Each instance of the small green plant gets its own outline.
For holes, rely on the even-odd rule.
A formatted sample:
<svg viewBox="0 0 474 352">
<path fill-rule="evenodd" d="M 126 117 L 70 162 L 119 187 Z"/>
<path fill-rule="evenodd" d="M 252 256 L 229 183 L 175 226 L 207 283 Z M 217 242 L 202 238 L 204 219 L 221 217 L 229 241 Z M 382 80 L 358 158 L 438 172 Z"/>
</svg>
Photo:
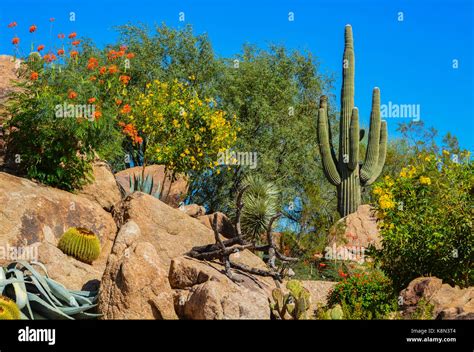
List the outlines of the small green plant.
<svg viewBox="0 0 474 352">
<path fill-rule="evenodd" d="M 329 307 L 333 307 L 340 305 L 343 316 L 347 319 L 375 319 L 380 318 L 397 309 L 396 295 L 391 280 L 386 277 L 382 272 L 376 270 L 368 273 L 357 273 L 346 278 L 335 286 L 329 296 L 328 303 Z"/>
<path fill-rule="evenodd" d="M 336 304 L 335 306 L 327 311 L 327 315 L 328 319 L 333 320 L 342 320 L 344 317 L 343 310 L 341 306 L 342 305 Z"/>
<path fill-rule="evenodd" d="M 302 286 L 300 282 L 296 280 L 290 280 L 286 286 L 289 291 L 286 295 L 280 288 L 277 288 L 272 291 L 272 295 L 275 302 L 271 304 L 272 313 L 275 318 L 283 320 L 291 319 L 298 320 L 307 319 L 307 312 L 310 306 L 310 294 L 308 290 Z"/>
<path fill-rule="evenodd" d="M 0 296 L 0 320 L 18 320 L 21 318 L 21 314 L 19 309 L 15 302 L 9 298 L 4 296 Z"/>
<path fill-rule="evenodd" d="M 99 257 L 101 250 L 100 239 L 92 232 L 83 228 L 70 228 L 62 236 L 58 244 L 58 248 L 62 250 L 66 254 L 71 256 L 85 263 L 90 264 Z"/>
<path fill-rule="evenodd" d="M 154 182 L 153 177 L 149 174 L 144 177 L 142 174 L 135 174 L 129 176 L 129 194 L 136 192 L 142 192 L 151 195 L 156 198 L 160 199 L 160 186 L 158 183 L 157 191 L 153 193 L 154 186 Z"/>
<path fill-rule="evenodd" d="M 251 241 L 258 241 L 260 237 L 267 229 L 270 219 L 277 214 L 278 204 L 278 198 L 279 192 L 276 186 L 272 183 L 265 181 L 260 175 L 250 175 L 245 178 L 243 185 L 244 187 L 248 187 L 243 197 L 243 204 L 245 204 L 242 210 L 241 218 L 242 230 L 244 237 Z"/>
<path fill-rule="evenodd" d="M 424 298 L 423 298 L 418 301 L 415 311 L 409 316 L 409 319 L 416 320 L 430 320 L 434 319 L 434 305 L 430 303 Z"/>
<path fill-rule="evenodd" d="M 101 315 L 89 312 L 96 306 L 98 295 L 98 291 L 75 291 L 66 289 L 63 285 L 50 278 L 44 265 L 37 262 L 30 262 L 20 261 L 11 263 L 6 267 L 0 267 L 0 316 L 6 317 L 13 317 L 13 319 L 31 320 L 46 319 L 65 319 L 69 320 L 80 319 L 94 319 Z M 38 272 L 35 267 L 39 267 L 45 274 Z"/>
</svg>

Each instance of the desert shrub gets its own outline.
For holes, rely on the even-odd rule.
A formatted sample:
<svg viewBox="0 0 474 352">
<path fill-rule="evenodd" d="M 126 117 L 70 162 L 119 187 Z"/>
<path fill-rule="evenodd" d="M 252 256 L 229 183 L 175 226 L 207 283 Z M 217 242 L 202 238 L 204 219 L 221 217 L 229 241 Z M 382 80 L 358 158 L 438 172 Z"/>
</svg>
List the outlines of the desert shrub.
<svg viewBox="0 0 474 352">
<path fill-rule="evenodd" d="M 335 286 L 329 297 L 328 302 L 329 306 L 341 305 L 345 319 L 379 319 L 396 310 L 397 306 L 396 294 L 393 288 L 392 281 L 388 278 L 379 270 L 374 270 L 368 272 L 356 273 L 349 276 Z"/>
<path fill-rule="evenodd" d="M 181 82 L 175 79 L 170 82 L 162 82 L 158 80 L 148 83 L 144 93 L 139 93 L 135 103 L 127 111 L 123 111 L 120 117 L 123 121 L 123 126 L 129 126 L 133 130 L 133 134 L 143 136 L 144 150 L 144 164 L 151 160 L 155 162 L 166 166 L 166 170 L 172 173 L 186 173 L 216 167 L 219 153 L 229 148 L 236 139 L 236 130 L 232 124 L 236 117 L 228 118 L 225 112 L 217 108 L 217 103 L 211 98 L 201 99 L 188 82 Z M 215 172 L 221 172 L 218 168 Z"/>
<path fill-rule="evenodd" d="M 383 248 L 374 254 L 382 269 L 394 282 L 397 288 L 403 288 L 413 279 L 419 276 L 436 276 L 449 283 L 464 286 L 472 285 L 472 265 L 474 238 L 472 233 L 474 181 L 473 167 L 467 152 L 453 158 L 446 150 L 441 155 L 429 154 L 420 154 L 417 160 L 413 160 L 413 165 L 403 168 L 396 178 L 387 177 L 374 187 L 375 205 L 378 212 Z"/>
<path fill-rule="evenodd" d="M 88 43 L 76 38 L 76 33 L 72 33 L 68 36 L 61 35 L 58 39 L 60 49 L 53 51 L 46 47 L 40 52 L 31 53 L 23 62 L 19 71 L 20 79 L 18 85 L 19 90 L 12 94 L 8 107 L 8 112 L 12 117 L 8 124 L 10 132 L 8 146 L 10 157 L 16 162 L 21 173 L 46 184 L 67 190 L 79 188 L 90 180 L 91 162 L 96 153 L 103 159 L 123 158 L 122 143 L 122 134 L 116 120 L 121 105 L 127 96 L 127 85 L 131 78 L 126 72 L 125 60 L 132 59 L 133 55 L 124 48 L 109 49 L 100 51 Z"/>
</svg>

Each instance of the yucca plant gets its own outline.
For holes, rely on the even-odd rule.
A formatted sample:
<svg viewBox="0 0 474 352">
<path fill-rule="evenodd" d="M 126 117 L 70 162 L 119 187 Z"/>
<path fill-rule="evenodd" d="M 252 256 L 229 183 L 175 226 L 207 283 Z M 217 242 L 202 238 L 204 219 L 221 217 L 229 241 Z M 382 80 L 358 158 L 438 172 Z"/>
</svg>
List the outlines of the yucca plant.
<svg viewBox="0 0 474 352">
<path fill-rule="evenodd" d="M 20 312 L 19 318 L 27 320 L 50 319 L 93 319 L 99 317 L 100 314 L 91 313 L 90 310 L 95 307 L 98 296 L 97 291 L 75 291 L 66 289 L 63 285 L 50 278 L 44 265 L 37 262 L 31 262 L 19 261 L 10 263 L 7 267 L 0 267 L 0 295 L 8 298 L 14 301 Z M 45 273 L 41 275 L 33 266 L 39 266 Z"/>
<path fill-rule="evenodd" d="M 266 231 L 271 218 L 277 214 L 278 210 L 278 199 L 279 193 L 278 189 L 273 183 L 265 181 L 260 175 L 249 175 L 244 179 L 243 186 L 248 188 L 244 194 L 243 199 L 243 204 L 245 205 L 242 210 L 241 219 L 242 233 L 245 239 L 254 242 L 258 241 L 261 235 Z"/>
<path fill-rule="evenodd" d="M 161 190 L 160 184 L 158 184 L 157 191 L 153 192 L 154 185 L 154 181 L 152 175 L 148 174 L 149 175 L 138 174 L 134 174 L 129 176 L 129 194 L 136 192 L 142 192 L 151 195 L 155 198 L 160 199 L 160 188 Z"/>
</svg>

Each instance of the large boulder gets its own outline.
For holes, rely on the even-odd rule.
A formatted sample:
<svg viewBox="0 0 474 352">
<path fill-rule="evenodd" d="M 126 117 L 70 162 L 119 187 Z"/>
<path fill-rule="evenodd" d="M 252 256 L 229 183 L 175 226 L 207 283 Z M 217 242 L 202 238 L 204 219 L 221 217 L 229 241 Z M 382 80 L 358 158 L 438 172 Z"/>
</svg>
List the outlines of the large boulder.
<svg viewBox="0 0 474 352">
<path fill-rule="evenodd" d="M 208 228 L 210 229 L 214 228 L 212 226 L 214 220 L 214 216 L 217 215 L 217 224 L 218 232 L 224 237 L 228 239 L 235 237 L 235 231 L 234 226 L 230 219 L 223 213 L 219 212 L 215 213 L 206 215 L 199 216 L 197 217 L 200 222 Z"/>
<path fill-rule="evenodd" d="M 187 205 L 181 205 L 179 208 L 181 211 L 188 215 L 192 217 L 197 218 L 201 216 L 206 214 L 206 209 L 202 206 L 195 204 L 191 204 Z"/>
<path fill-rule="evenodd" d="M 178 209 L 174 209 L 163 202 L 150 195 L 139 192 L 135 192 L 127 197 L 115 206 L 112 213 L 119 227 L 132 219 L 139 227 L 141 231 L 141 241 L 148 242 L 152 244 L 155 248 L 161 264 L 164 269 L 168 272 L 171 260 L 188 252 L 195 246 L 204 245 L 215 242 L 213 232 L 200 223 L 198 220 L 187 215 Z"/>
<path fill-rule="evenodd" d="M 364 252 L 371 245 L 379 249 L 381 246 L 381 241 L 374 209 L 367 204 L 358 206 L 357 211 L 337 221 L 330 229 L 328 238 L 329 246 L 326 250 L 326 255 L 328 259 L 333 259 L 352 260 L 362 262 L 365 260 Z"/>
<path fill-rule="evenodd" d="M 212 262 L 202 262 L 185 256 L 172 260 L 169 276 L 171 286 L 177 290 L 177 296 L 175 300 L 176 310 L 182 319 L 205 320 L 238 319 L 270 319 L 269 297 L 268 292 L 275 287 L 272 281 L 247 275 L 236 270 L 233 274 L 237 282 L 232 281 L 225 275 L 222 265 Z"/>
<path fill-rule="evenodd" d="M 170 175 L 165 176 L 165 167 L 162 165 L 150 165 L 145 168 L 145 175 L 151 175 L 154 184 L 152 192 L 155 193 L 159 191 L 162 184 L 163 193 L 160 197 L 160 199 L 167 204 L 175 208 L 177 208 L 186 196 L 188 188 L 188 182 L 187 178 L 181 175 L 176 175 L 176 180 L 172 181 Z M 117 181 L 123 188 L 126 194 L 130 189 L 129 181 L 131 176 L 136 175 L 141 175 L 142 171 L 142 167 L 136 167 L 132 168 L 126 169 L 115 174 Z"/>
<path fill-rule="evenodd" d="M 176 319 L 173 301 L 173 294 L 167 279 L 167 273 L 163 268 L 160 262 L 155 248 L 152 244 L 142 241 L 142 234 L 136 222 L 130 221 L 122 226 L 116 238 L 101 284 L 99 299 L 99 310 L 103 315 L 103 319 Z"/>
<path fill-rule="evenodd" d="M 474 287 L 471 287 L 462 289 L 457 286 L 453 287 L 448 284 L 443 284 L 441 279 L 434 277 L 419 277 L 410 282 L 406 289 L 402 290 L 400 294 L 401 302 L 402 315 L 409 316 L 417 310 L 417 305 L 422 299 L 427 303 L 433 305 L 433 314 L 436 319 L 474 319 Z"/>
<path fill-rule="evenodd" d="M 93 173 L 94 179 L 93 183 L 84 186 L 78 193 L 90 200 L 96 202 L 106 210 L 110 211 L 115 204 L 121 201 L 121 195 L 119 187 L 115 178 L 108 164 L 102 161 L 96 161 L 93 166 Z"/>
<path fill-rule="evenodd" d="M 35 183 L 29 180 L 0 172 L 0 203 L 2 207 L 0 213 L 0 247 L 13 249 L 17 252 L 31 253 L 35 254 L 35 258 L 24 257 L 21 259 L 44 261 L 51 277 L 69 288 L 78 289 L 91 280 L 100 280 L 117 231 L 113 218 L 99 205 L 81 196 Z M 56 247 L 59 239 L 69 227 L 82 227 L 93 231 L 100 239 L 102 250 L 100 257 L 91 265 L 81 263 L 72 258 L 65 256 Z M 0 265 L 4 265 L 15 259 L 8 256 L 0 258 Z M 25 250 L 35 244 L 38 252 L 31 252 Z"/>
</svg>

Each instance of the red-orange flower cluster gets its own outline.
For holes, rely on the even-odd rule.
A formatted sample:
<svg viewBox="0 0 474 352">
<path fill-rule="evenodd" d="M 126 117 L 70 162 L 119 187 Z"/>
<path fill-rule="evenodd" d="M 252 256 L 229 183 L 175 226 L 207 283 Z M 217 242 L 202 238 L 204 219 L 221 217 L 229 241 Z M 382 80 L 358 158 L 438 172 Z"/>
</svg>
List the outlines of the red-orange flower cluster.
<svg viewBox="0 0 474 352">
<path fill-rule="evenodd" d="M 39 52 L 41 51 L 46 47 L 44 45 L 40 45 L 37 47 L 37 51 Z"/>
<path fill-rule="evenodd" d="M 73 46 L 78 46 L 79 45 L 81 41 L 80 40 L 76 40 L 71 43 Z"/>
<path fill-rule="evenodd" d="M 87 69 L 92 70 L 98 67 L 99 63 L 97 58 L 91 57 L 88 62 L 87 67 Z"/>
<path fill-rule="evenodd" d="M 138 132 L 135 127 L 131 124 L 126 124 L 123 122 L 119 122 L 119 124 L 123 129 L 123 131 L 122 132 L 131 138 L 131 139 L 134 144 L 136 143 L 141 144 L 143 141 L 142 137 L 138 136 Z"/>
<path fill-rule="evenodd" d="M 14 45 L 18 45 L 20 41 L 20 40 L 18 37 L 14 37 L 12 40 L 12 44 Z"/>
<path fill-rule="evenodd" d="M 77 35 L 77 33 L 75 32 L 73 32 L 69 34 L 68 37 L 70 39 L 74 39 Z"/>
<path fill-rule="evenodd" d="M 76 50 L 70 52 L 70 57 L 73 58 L 77 57 L 79 55 L 78 51 L 74 51 Z"/>
<path fill-rule="evenodd" d="M 65 51 L 63 49 L 59 49 L 57 52 L 58 55 L 60 56 L 64 55 Z"/>
<path fill-rule="evenodd" d="M 121 84 L 127 85 L 130 81 L 131 77 L 126 75 L 121 75 L 119 78 L 119 80 L 123 83 Z"/>
<path fill-rule="evenodd" d="M 38 79 L 39 75 L 37 72 L 32 72 L 30 76 L 30 79 L 34 81 Z"/>
<path fill-rule="evenodd" d="M 78 94 L 75 92 L 71 90 L 70 92 L 69 90 L 68 97 L 70 99 L 74 99 L 76 98 Z"/>
<path fill-rule="evenodd" d="M 12 22 L 8 24 L 8 28 L 13 28 L 17 26 L 17 22 Z"/>
<path fill-rule="evenodd" d="M 37 30 L 37 26 L 35 25 L 31 25 L 29 28 L 29 32 L 32 33 L 36 31 Z"/>
<path fill-rule="evenodd" d="M 61 33 L 59 33 L 58 36 L 59 39 L 64 39 L 65 38 L 65 34 Z"/>
<path fill-rule="evenodd" d="M 125 104 L 121 110 L 121 113 L 126 114 L 130 113 L 131 111 L 131 106 L 129 104 Z"/>
<path fill-rule="evenodd" d="M 46 53 L 43 57 L 44 61 L 48 63 L 50 63 L 56 60 L 57 58 L 55 54 L 51 53 L 47 54 Z"/>
</svg>

